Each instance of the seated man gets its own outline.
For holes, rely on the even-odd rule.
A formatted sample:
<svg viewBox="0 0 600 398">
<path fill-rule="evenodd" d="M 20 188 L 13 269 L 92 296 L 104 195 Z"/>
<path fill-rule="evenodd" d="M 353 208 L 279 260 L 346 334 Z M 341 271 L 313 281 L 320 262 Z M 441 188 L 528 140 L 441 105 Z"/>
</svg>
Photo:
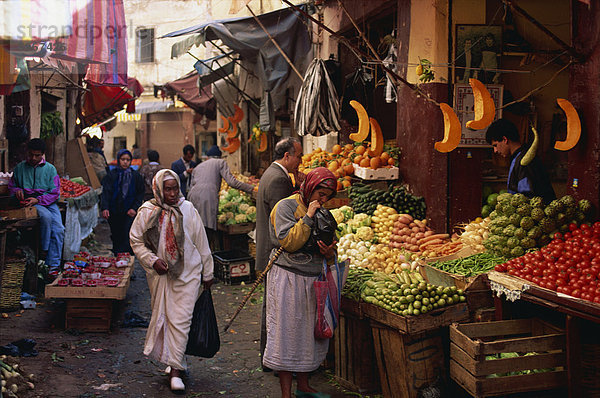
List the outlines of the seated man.
<svg viewBox="0 0 600 398">
<path fill-rule="evenodd" d="M 47 253 L 45 261 L 50 270 L 57 269 L 61 263 L 64 234 L 64 228 L 59 209 L 56 203 L 60 195 L 60 179 L 54 166 L 44 160 L 45 144 L 43 140 L 36 138 L 27 142 L 27 159 L 18 164 L 15 168 L 9 186 L 10 193 L 15 196 L 22 206 L 35 206 L 40 219 L 41 243 L 41 249 Z"/>
</svg>

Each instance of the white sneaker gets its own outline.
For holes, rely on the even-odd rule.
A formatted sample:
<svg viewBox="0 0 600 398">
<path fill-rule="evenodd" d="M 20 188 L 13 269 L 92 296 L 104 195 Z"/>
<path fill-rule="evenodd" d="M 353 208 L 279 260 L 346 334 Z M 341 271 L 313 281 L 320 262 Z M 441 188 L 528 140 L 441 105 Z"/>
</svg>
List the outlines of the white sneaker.
<svg viewBox="0 0 600 398">
<path fill-rule="evenodd" d="M 171 377 L 170 382 L 170 387 L 172 391 L 177 392 L 181 392 L 185 391 L 185 385 L 180 377 Z"/>
</svg>

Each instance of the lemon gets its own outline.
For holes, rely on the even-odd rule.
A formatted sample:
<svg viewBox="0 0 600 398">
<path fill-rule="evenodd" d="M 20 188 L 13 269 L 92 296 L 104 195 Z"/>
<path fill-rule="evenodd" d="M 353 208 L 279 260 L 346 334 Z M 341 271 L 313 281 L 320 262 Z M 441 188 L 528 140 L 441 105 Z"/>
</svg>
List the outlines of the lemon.
<svg viewBox="0 0 600 398">
<path fill-rule="evenodd" d="M 423 74 L 423 66 L 419 64 L 416 68 L 416 73 L 419 77 L 420 76 Z"/>
</svg>

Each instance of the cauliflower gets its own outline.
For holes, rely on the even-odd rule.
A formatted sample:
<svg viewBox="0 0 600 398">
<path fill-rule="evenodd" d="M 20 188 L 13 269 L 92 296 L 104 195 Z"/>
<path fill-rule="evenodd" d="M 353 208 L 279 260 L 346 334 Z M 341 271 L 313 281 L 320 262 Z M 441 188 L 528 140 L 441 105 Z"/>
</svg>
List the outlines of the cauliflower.
<svg viewBox="0 0 600 398">
<path fill-rule="evenodd" d="M 373 239 L 374 237 L 374 233 L 373 231 L 370 227 L 362 226 L 357 229 L 356 236 L 361 240 L 365 241 L 369 241 Z"/>
<path fill-rule="evenodd" d="M 256 211 L 256 207 L 254 206 L 248 206 L 248 207 L 245 213 L 248 215 L 254 213 L 255 215 Z"/>
<path fill-rule="evenodd" d="M 247 211 L 250 206 L 248 204 L 244 203 L 241 203 L 238 208 L 240 212 L 245 213 L 247 213 Z"/>
<path fill-rule="evenodd" d="M 222 224 L 226 223 L 227 219 L 227 218 L 226 214 L 220 214 L 218 217 L 218 223 Z"/>
<path fill-rule="evenodd" d="M 238 223 L 243 223 L 247 222 L 247 218 L 245 214 L 239 214 L 235 215 L 235 222 Z"/>
<path fill-rule="evenodd" d="M 339 224 L 344 222 L 345 218 L 344 213 L 339 209 L 334 209 L 332 210 L 331 211 L 331 215 L 332 214 L 336 222 L 337 223 Z"/>
<path fill-rule="evenodd" d="M 232 211 L 229 211 L 225 213 L 227 220 L 233 219 L 235 215 L 234 214 Z"/>
</svg>

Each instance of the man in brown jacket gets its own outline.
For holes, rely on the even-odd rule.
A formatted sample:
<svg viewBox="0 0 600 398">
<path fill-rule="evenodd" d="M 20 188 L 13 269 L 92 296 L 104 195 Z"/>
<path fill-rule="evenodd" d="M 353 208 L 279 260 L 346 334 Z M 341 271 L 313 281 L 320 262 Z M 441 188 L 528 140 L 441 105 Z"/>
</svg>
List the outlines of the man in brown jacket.
<svg viewBox="0 0 600 398">
<path fill-rule="evenodd" d="M 275 247 L 269 236 L 269 218 L 272 210 L 277 202 L 289 196 L 294 192 L 304 179 L 304 174 L 297 171 L 302 159 L 302 145 L 298 139 L 290 137 L 282 140 L 277 143 L 274 150 L 274 161 L 265 171 L 260 179 L 256 205 L 257 210 L 256 229 L 256 268 L 259 272 L 264 270 L 268 262 L 271 251 Z M 263 300 L 263 308 L 261 322 L 261 340 L 260 344 L 261 356 L 264 352 L 266 341 L 266 324 L 265 320 L 266 310 L 266 294 Z M 290 173 L 294 176 L 295 186 L 290 177 Z M 263 367 L 263 372 L 271 370 Z"/>
</svg>

